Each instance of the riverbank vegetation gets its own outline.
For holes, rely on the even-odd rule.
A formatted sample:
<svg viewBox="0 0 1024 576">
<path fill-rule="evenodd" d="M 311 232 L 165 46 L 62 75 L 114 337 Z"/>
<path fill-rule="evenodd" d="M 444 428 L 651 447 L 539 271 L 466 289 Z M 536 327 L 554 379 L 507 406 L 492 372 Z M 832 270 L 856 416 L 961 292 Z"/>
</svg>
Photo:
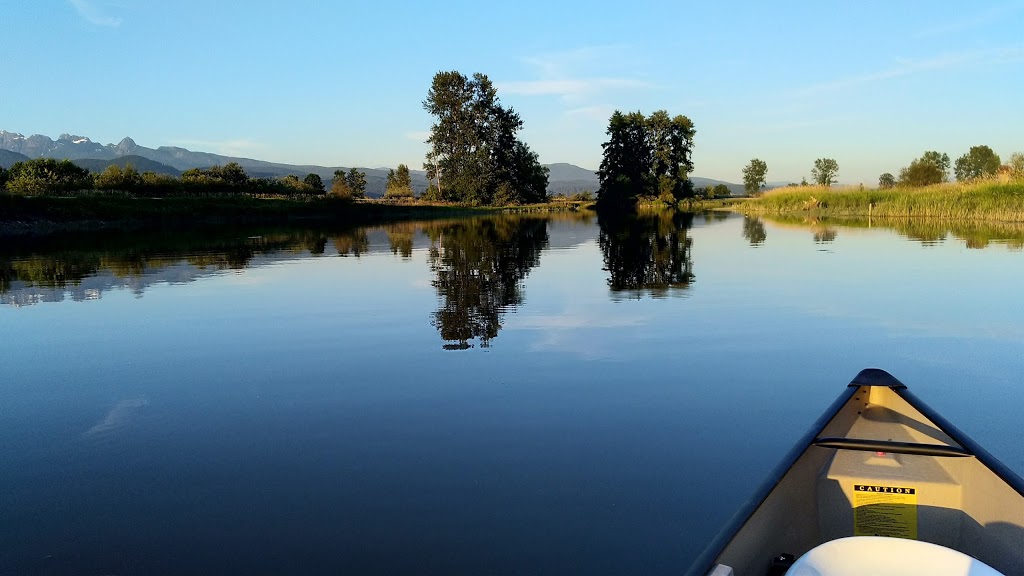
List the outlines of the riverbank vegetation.
<svg viewBox="0 0 1024 576">
<path fill-rule="evenodd" d="M 981 219 L 1010 222 L 1024 222 L 1024 179 L 1003 181 L 990 179 L 979 181 L 935 184 L 921 187 L 899 186 L 875 189 L 855 187 L 792 186 L 771 190 L 758 197 L 737 205 L 736 209 L 746 213 L 777 214 L 804 214 L 838 216 L 923 217 L 954 219 Z"/>
</svg>

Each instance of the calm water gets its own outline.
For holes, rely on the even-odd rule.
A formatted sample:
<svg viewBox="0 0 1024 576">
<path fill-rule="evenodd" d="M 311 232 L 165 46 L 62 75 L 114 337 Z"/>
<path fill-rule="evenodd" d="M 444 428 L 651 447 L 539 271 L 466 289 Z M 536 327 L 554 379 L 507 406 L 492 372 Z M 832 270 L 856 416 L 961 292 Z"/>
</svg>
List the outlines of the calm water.
<svg viewBox="0 0 1024 576">
<path fill-rule="evenodd" d="M 884 367 L 1019 473 L 1024 471 L 1019 419 L 1024 400 L 1024 307 L 1017 302 L 1024 277 L 1022 230 L 901 223 L 778 223 L 728 215 L 676 216 L 610 223 L 584 218 L 480 220 L 398 225 L 350 231 L 230 230 L 203 237 L 183 231 L 144 235 L 95 235 L 0 243 L 0 574 L 680 574 L 795 441 L 862 367 Z"/>
</svg>

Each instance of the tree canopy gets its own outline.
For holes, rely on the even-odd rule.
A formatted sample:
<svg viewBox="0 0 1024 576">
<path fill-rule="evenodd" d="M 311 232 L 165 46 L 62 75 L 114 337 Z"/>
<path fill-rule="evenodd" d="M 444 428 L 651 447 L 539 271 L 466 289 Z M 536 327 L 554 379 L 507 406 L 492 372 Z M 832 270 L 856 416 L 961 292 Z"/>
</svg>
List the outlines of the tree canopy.
<svg viewBox="0 0 1024 576">
<path fill-rule="evenodd" d="M 538 202 L 546 199 L 547 169 L 540 165 L 537 155 L 516 136 L 524 123 L 514 109 L 502 107 L 496 89 L 486 75 L 477 72 L 470 78 L 456 71 L 436 73 L 423 105 L 424 109 L 436 118 L 427 141 L 431 148 L 424 164 L 428 179 L 436 181 L 439 195 L 446 200 L 475 204 Z"/>
<path fill-rule="evenodd" d="M 895 187 L 896 183 L 896 179 L 893 174 L 887 172 L 880 175 L 878 185 L 880 189 L 889 189 Z"/>
<path fill-rule="evenodd" d="M 599 207 L 620 206 L 634 206 L 639 196 L 656 196 L 670 204 L 695 194 L 688 175 L 694 167 L 691 159 L 695 129 L 689 118 L 679 115 L 670 118 L 666 111 L 660 109 L 647 118 L 639 111 L 626 114 L 616 110 L 610 118 L 607 132 L 609 140 L 602 144 L 603 156 L 598 174 L 600 183 L 598 198 Z"/>
<path fill-rule="evenodd" d="M 955 167 L 955 173 L 958 181 L 965 181 L 995 175 L 1001 163 L 999 156 L 989 147 L 985 145 L 971 147 L 967 153 L 956 160 Z"/>
<path fill-rule="evenodd" d="M 316 192 L 321 193 L 325 192 L 325 187 L 321 177 L 317 174 L 313 173 L 309 173 L 304 179 L 303 182 L 313 190 Z"/>
<path fill-rule="evenodd" d="M 14 163 L 8 172 L 6 186 L 8 191 L 18 194 L 29 195 L 66 192 L 92 188 L 93 180 L 88 170 L 80 167 L 68 160 L 57 160 L 49 158 L 38 158 Z"/>
<path fill-rule="evenodd" d="M 411 198 L 413 194 L 410 171 L 405 164 L 399 164 L 397 169 L 389 170 L 386 180 L 386 189 L 384 194 L 384 198 Z"/>
<path fill-rule="evenodd" d="M 811 173 L 812 177 L 816 184 L 823 186 L 830 186 L 834 183 L 837 176 L 839 167 L 836 160 L 829 158 L 820 158 L 815 160 Z"/>
<path fill-rule="evenodd" d="M 743 170 L 743 175 L 744 189 L 747 195 L 757 195 L 766 184 L 767 164 L 760 159 L 754 158 L 750 162 Z"/>
<path fill-rule="evenodd" d="M 346 175 L 346 182 L 353 198 L 365 198 L 366 186 L 366 174 L 353 166 Z"/>
<path fill-rule="evenodd" d="M 947 154 L 934 151 L 927 151 L 920 158 L 913 160 L 909 166 L 901 169 L 898 183 L 902 186 L 926 186 L 940 183 L 947 180 L 950 160 Z"/>
</svg>

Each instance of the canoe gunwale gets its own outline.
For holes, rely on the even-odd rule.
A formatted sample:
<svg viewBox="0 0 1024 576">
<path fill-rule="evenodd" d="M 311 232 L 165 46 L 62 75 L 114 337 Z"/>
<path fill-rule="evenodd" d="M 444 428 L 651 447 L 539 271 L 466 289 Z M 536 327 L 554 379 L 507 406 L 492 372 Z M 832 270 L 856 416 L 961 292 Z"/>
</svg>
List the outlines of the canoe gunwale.
<svg viewBox="0 0 1024 576">
<path fill-rule="evenodd" d="M 972 455 L 982 464 L 1024 498 L 1024 479 L 997 459 L 958 428 L 921 400 L 908 389 L 893 389 L 901 397 L 928 419 L 937 427 Z"/>
<path fill-rule="evenodd" d="M 748 500 L 744 502 L 738 510 L 687 571 L 686 576 L 703 576 L 711 570 L 717 558 L 778 485 L 787 472 L 814 442 L 818 436 L 854 395 L 859 389 L 860 385 L 855 386 L 851 384 L 843 392 L 815 422 L 786 455 L 780 463 L 771 471 L 766 479 Z"/>
</svg>

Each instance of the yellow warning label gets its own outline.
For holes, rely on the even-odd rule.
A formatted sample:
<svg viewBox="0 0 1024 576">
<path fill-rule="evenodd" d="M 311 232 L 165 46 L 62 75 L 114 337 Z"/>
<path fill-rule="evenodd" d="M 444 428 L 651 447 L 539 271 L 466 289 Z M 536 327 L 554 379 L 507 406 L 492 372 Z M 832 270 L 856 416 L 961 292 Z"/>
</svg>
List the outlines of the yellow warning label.
<svg viewBox="0 0 1024 576">
<path fill-rule="evenodd" d="M 916 539 L 918 534 L 917 525 L 917 489 L 912 487 L 899 487 L 855 484 L 853 494 L 854 520 L 854 536 L 883 536 Z"/>
</svg>

